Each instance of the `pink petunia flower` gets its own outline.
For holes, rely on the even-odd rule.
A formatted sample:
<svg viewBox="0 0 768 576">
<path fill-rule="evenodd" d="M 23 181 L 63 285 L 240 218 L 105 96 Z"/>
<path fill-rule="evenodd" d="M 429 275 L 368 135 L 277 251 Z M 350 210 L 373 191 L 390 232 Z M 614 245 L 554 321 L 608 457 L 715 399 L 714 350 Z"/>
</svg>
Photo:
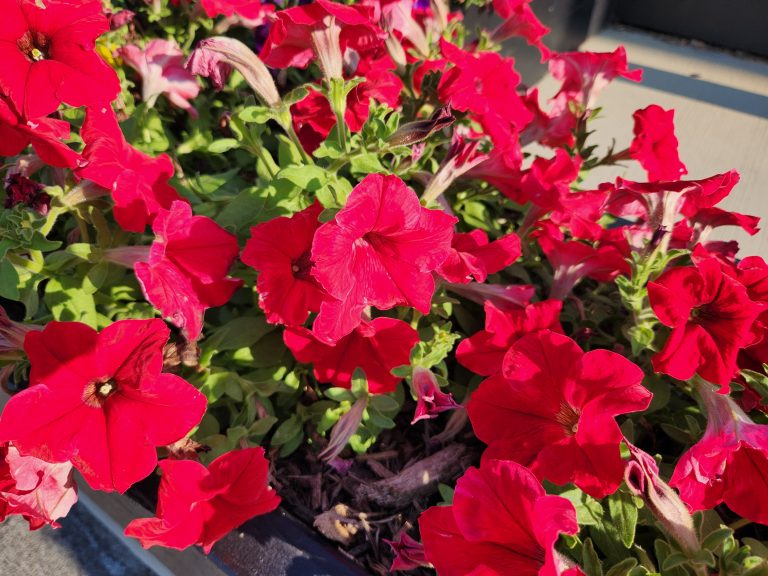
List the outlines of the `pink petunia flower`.
<svg viewBox="0 0 768 576">
<path fill-rule="evenodd" d="M 361 324 L 350 333 L 331 346 L 317 339 L 313 333 L 302 327 L 287 327 L 283 336 L 285 343 L 299 362 L 313 364 L 315 378 L 320 382 L 327 382 L 339 387 L 350 388 L 353 374 L 356 368 L 361 368 L 365 373 L 371 393 L 382 394 L 393 392 L 401 379 L 391 373 L 392 368 L 410 363 L 410 351 L 419 340 L 418 333 L 408 324 L 400 320 L 383 317 Z"/>
<path fill-rule="evenodd" d="M 62 102 L 74 106 L 106 106 L 117 97 L 121 87 L 117 75 L 94 51 L 95 39 L 109 30 L 108 21 L 104 14 L 101 2 L 87 0 L 75 3 L 64 0 L 48 0 L 39 3 L 32 0 L 0 0 L 0 12 L 3 16 L 3 25 L 0 31 L 0 58 L 3 62 L 0 72 L 0 87 L 10 99 L 19 114 L 28 119 L 43 117 L 56 110 Z"/>
<path fill-rule="evenodd" d="M 560 534 L 576 534 L 579 530 L 573 505 L 565 498 L 547 494 L 532 473 L 522 466 L 511 461 L 489 460 L 482 463 L 479 469 L 471 466 L 457 482 L 452 506 L 432 506 L 419 517 L 419 526 L 426 557 L 435 567 L 440 576 L 493 575 L 542 576 L 572 576 L 583 575 L 581 571 L 554 549 Z"/>
<path fill-rule="evenodd" d="M 585 354 L 571 338 L 545 330 L 523 336 L 515 342 L 504 357 L 502 372 L 483 381 L 468 403 L 468 414 L 477 437 L 489 445 L 484 457 L 510 459 L 529 467 L 536 476 L 562 485 L 571 482 L 593 497 L 601 498 L 614 492 L 622 482 L 624 469 L 619 447 L 623 436 L 615 419 L 617 415 L 646 410 L 653 395 L 641 384 L 644 374 L 638 366 L 616 353 L 606 350 L 593 350 Z"/>
<path fill-rule="evenodd" d="M 546 61 L 552 52 L 542 43 L 541 38 L 549 33 L 550 29 L 543 25 L 530 7 L 531 0 L 493 0 L 494 11 L 505 21 L 491 32 L 490 39 L 495 42 L 502 42 L 510 37 L 517 36 L 523 37 L 529 45 L 538 48 L 541 54 L 542 62 Z"/>
<path fill-rule="evenodd" d="M 158 495 L 157 516 L 153 518 L 144 518 L 131 521 L 125 529 L 125 535 L 138 539 L 145 549 L 158 545 L 181 550 L 196 544 L 201 546 L 207 555 L 214 544 L 232 530 L 251 518 L 274 511 L 280 503 L 280 498 L 268 484 L 269 463 L 262 447 L 257 447 L 228 452 L 217 458 L 206 468 L 198 462 L 191 460 L 164 460 L 159 464 L 162 474 Z"/>
<path fill-rule="evenodd" d="M 150 108 L 161 94 L 166 96 L 172 105 L 188 112 L 192 118 L 197 118 L 198 114 L 189 101 L 198 95 L 200 88 L 193 74 L 184 67 L 184 55 L 174 40 L 152 39 L 143 49 L 138 46 L 131 44 L 120 48 L 119 54 L 128 65 L 139 73 L 142 83 L 142 99 Z"/>
<path fill-rule="evenodd" d="M 430 370 L 417 366 L 413 369 L 411 390 L 417 401 L 417 405 L 411 425 L 421 420 L 436 418 L 442 412 L 459 408 L 460 406 L 454 399 L 450 393 L 442 392 L 435 376 Z"/>
<path fill-rule="evenodd" d="M 94 489 L 124 492 L 134 483 L 150 474 L 157 464 L 156 447 L 170 444 L 184 437 L 201 419 L 207 405 L 205 397 L 186 381 L 173 374 L 161 374 L 163 363 L 163 349 L 170 332 L 161 320 L 119 320 L 100 332 L 78 322 L 51 322 L 41 331 L 30 331 L 25 340 L 25 349 L 31 365 L 30 387 L 9 399 L 0 419 L 0 442 L 12 441 L 21 454 L 54 463 L 70 461 Z"/>
<path fill-rule="evenodd" d="M 755 424 L 729 396 L 718 392 L 709 384 L 698 382 L 697 387 L 707 412 L 707 426 L 703 437 L 680 458 L 669 484 L 678 489 L 683 500 L 692 511 L 710 509 L 723 502 L 736 513 L 752 521 L 768 525 L 768 500 L 759 496 L 768 492 L 768 426 Z"/>
<path fill-rule="evenodd" d="M 648 291 L 651 307 L 661 323 L 672 329 L 663 349 L 652 358 L 655 371 L 664 373 L 681 380 L 688 380 L 696 374 L 713 383 L 722 386 L 723 394 L 728 391 L 730 382 L 737 369 L 736 361 L 739 350 L 753 343 L 754 336 L 749 329 L 761 311 L 761 307 L 750 299 L 745 287 L 736 280 L 725 274 L 715 259 L 709 258 L 697 263 L 695 267 L 679 267 L 668 270 L 654 282 L 649 282 Z"/>
<path fill-rule="evenodd" d="M 48 525 L 54 528 L 60 528 L 57 520 L 66 516 L 77 500 L 77 487 L 73 478 L 72 466 L 69 462 L 59 463 L 50 463 L 32 456 L 22 456 L 13 444 L 0 447 L 0 523 L 9 515 L 21 515 L 28 521 L 30 530 L 36 530 Z"/>
<path fill-rule="evenodd" d="M 373 174 L 367 176 L 353 189 L 344 208 L 316 231 L 312 249 L 312 259 L 315 264 L 313 275 L 333 299 L 324 301 L 313 327 L 315 336 L 331 344 L 352 331 L 361 321 L 361 314 L 366 305 L 385 310 L 400 305 L 412 306 L 425 314 L 429 312 L 434 286 L 433 272 L 448 257 L 455 218 L 441 211 L 423 208 L 414 192 L 398 177 Z"/>
<path fill-rule="evenodd" d="M 395 557 L 390 568 L 390 572 L 403 570 L 404 571 L 412 570 L 421 567 L 430 567 L 431 565 L 426 558 L 423 545 L 411 537 L 404 531 L 398 534 L 395 541 L 382 540 L 388 544 L 394 553 Z"/>
<path fill-rule="evenodd" d="M 169 210 L 161 210 L 153 223 L 155 239 L 151 247 L 148 262 L 137 262 L 134 266 L 136 276 L 148 301 L 181 329 L 188 340 L 195 341 L 201 334 L 205 309 L 225 304 L 242 284 L 241 280 L 228 277 L 228 272 L 239 252 L 237 238 L 222 228 L 211 219 L 203 216 L 193 216 L 191 208 L 186 202 L 175 201 Z"/>
<path fill-rule="evenodd" d="M 318 217 L 324 208 L 317 201 L 308 208 L 289 217 L 279 217 L 251 228 L 251 235 L 246 244 L 241 256 L 242 261 L 259 272 L 256 287 L 259 294 L 259 305 L 265 312 L 268 322 L 290 325 L 302 325 L 310 312 L 319 312 L 322 301 L 328 296 L 312 275 L 313 266 L 310 255 L 314 234 L 319 226 Z"/>
</svg>

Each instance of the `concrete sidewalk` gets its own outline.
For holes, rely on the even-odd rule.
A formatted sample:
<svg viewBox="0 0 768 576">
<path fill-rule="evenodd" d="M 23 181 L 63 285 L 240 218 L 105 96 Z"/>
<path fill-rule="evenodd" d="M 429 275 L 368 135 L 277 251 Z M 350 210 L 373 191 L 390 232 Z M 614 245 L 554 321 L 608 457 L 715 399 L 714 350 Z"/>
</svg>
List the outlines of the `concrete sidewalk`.
<svg viewBox="0 0 768 576">
<path fill-rule="evenodd" d="M 619 44 L 626 47 L 631 68 L 640 67 L 645 71 L 640 84 L 620 79 L 614 81 L 601 94 L 598 103 L 602 108 L 601 116 L 589 126 L 595 131 L 591 141 L 606 147 L 615 139 L 617 151 L 628 146 L 632 139 L 633 111 L 653 104 L 675 109 L 675 121 L 681 159 L 689 167 L 687 178 L 696 179 L 735 169 L 741 174 L 741 181 L 720 207 L 730 210 L 760 216 L 763 228 L 768 228 L 768 61 L 629 30 L 607 29 L 588 39 L 579 49 L 598 52 L 613 51 Z M 738 240 L 741 247 L 740 256 L 757 255 L 768 257 L 768 229 L 752 237 L 734 227 L 717 229 L 712 238 Z M 635 162 L 623 167 L 610 167 L 594 170 L 583 185 L 587 188 L 620 176 L 644 182 L 646 174 Z M 558 86 L 548 76 L 538 84 L 543 98 L 553 95 Z"/>
</svg>

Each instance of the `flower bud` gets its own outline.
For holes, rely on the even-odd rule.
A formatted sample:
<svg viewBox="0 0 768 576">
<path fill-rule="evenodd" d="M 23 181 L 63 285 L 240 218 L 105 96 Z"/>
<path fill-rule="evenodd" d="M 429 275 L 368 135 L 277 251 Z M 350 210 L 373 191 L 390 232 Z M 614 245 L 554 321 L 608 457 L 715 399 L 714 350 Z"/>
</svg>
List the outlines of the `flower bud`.
<svg viewBox="0 0 768 576">
<path fill-rule="evenodd" d="M 435 376 L 430 370 L 418 366 L 414 368 L 411 383 L 412 391 L 417 400 L 417 407 L 411 425 L 415 424 L 418 420 L 435 418 L 439 413 L 458 408 L 459 406 L 450 394 L 442 392 Z"/>
<path fill-rule="evenodd" d="M 427 120 L 419 120 L 401 125 L 388 139 L 388 143 L 392 145 L 411 145 L 426 139 L 434 133 L 453 124 L 455 119 L 451 112 L 450 106 L 437 108 Z"/>
<path fill-rule="evenodd" d="M 233 66 L 240 72 L 262 102 L 273 108 L 279 108 L 282 103 L 274 81 L 268 69 L 255 53 L 240 41 L 232 38 L 217 36 L 201 41 L 186 63 L 186 67 L 193 73 L 210 78 L 216 89 L 221 90 Z"/>
<path fill-rule="evenodd" d="M 319 455 L 322 460 L 329 462 L 338 456 L 347 444 L 349 440 L 357 431 L 362 421 L 363 415 L 367 406 L 368 396 L 366 395 L 357 400 L 348 412 L 343 415 L 334 426 L 331 432 L 329 444 Z"/>
</svg>

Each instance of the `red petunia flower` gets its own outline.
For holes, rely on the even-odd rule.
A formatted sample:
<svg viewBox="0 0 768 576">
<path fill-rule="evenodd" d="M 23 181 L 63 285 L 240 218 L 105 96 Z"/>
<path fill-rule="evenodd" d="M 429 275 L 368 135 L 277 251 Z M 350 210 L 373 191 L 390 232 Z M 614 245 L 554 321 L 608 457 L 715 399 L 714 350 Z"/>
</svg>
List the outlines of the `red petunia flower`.
<svg viewBox="0 0 768 576">
<path fill-rule="evenodd" d="M 136 276 L 148 301 L 181 329 L 188 340 L 193 341 L 199 337 L 202 329 L 204 310 L 225 304 L 242 284 L 241 280 L 228 277 L 229 269 L 239 253 L 237 239 L 211 219 L 203 216 L 194 216 L 188 203 L 176 201 L 169 210 L 161 210 L 153 223 L 155 239 L 151 247 L 148 262 L 137 262 L 134 266 Z"/>
<path fill-rule="evenodd" d="M 327 0 L 316 0 L 312 3 L 278 11 L 260 57 L 269 66 L 277 68 L 306 68 L 313 60 L 318 59 L 328 77 L 340 77 L 342 57 L 347 48 L 351 48 L 361 55 L 381 47 L 387 35 L 373 23 L 373 8 L 366 6 L 349 6 Z M 335 72 L 330 74 L 326 67 L 332 68 Z M 330 49 L 335 53 L 326 53 Z"/>
<path fill-rule="evenodd" d="M 117 97 L 121 87 L 117 75 L 93 50 L 96 38 L 109 30 L 108 20 L 103 13 L 101 2 L 87 0 L 75 3 L 64 0 L 48 0 L 39 3 L 32 0 L 0 0 L 0 12 L 3 16 L 3 25 L 0 31 L 0 58 L 3 62 L 0 72 L 0 87 L 10 99 L 19 114 L 29 119 L 44 117 L 57 109 L 62 102 L 74 106 L 106 106 Z"/>
<path fill-rule="evenodd" d="M 0 448 L 0 523 L 9 515 L 21 515 L 28 521 L 30 530 L 36 530 L 46 525 L 56 528 L 61 528 L 56 520 L 66 516 L 77 500 L 77 488 L 72 473 L 72 466 L 69 462 L 61 463 L 50 463 L 31 456 L 22 456 L 12 444 Z"/>
<path fill-rule="evenodd" d="M 310 312 L 319 312 L 322 300 L 328 297 L 312 275 L 312 265 L 310 254 L 314 233 L 320 225 L 318 218 L 324 207 L 317 202 L 291 217 L 279 217 L 251 228 L 251 238 L 247 241 L 241 256 L 242 261 L 259 272 L 256 288 L 259 294 L 259 303 L 270 323 L 293 325 L 302 325 Z"/>
<path fill-rule="evenodd" d="M 222 15 L 229 18 L 235 16 L 249 24 L 256 21 L 263 23 L 269 13 L 274 12 L 274 6 L 267 4 L 263 4 L 258 0 L 201 0 L 200 4 L 209 18 L 214 18 L 217 16 Z"/>
<path fill-rule="evenodd" d="M 287 327 L 283 336 L 285 343 L 299 362 L 313 364 L 315 378 L 320 382 L 327 382 L 339 387 L 350 388 L 352 376 L 356 368 L 361 368 L 365 373 L 371 393 L 382 394 L 393 392 L 402 378 L 390 374 L 394 367 L 410 364 L 410 351 L 419 340 L 418 333 L 408 324 L 400 320 L 381 317 L 361 324 L 349 334 L 330 346 L 317 339 L 313 333 L 302 327 Z"/>
<path fill-rule="evenodd" d="M 584 109 L 593 109 L 599 94 L 614 78 L 621 77 L 638 82 L 642 79 L 642 69 L 629 70 L 625 48 L 621 45 L 614 52 L 608 53 L 582 52 L 566 52 L 553 54 L 549 60 L 549 72 L 557 80 L 563 82 L 555 100 L 561 99 L 565 101 L 579 103 Z"/>
<path fill-rule="evenodd" d="M 125 535 L 139 539 L 144 549 L 158 545 L 181 550 L 196 544 L 202 546 L 205 553 L 209 553 L 214 544 L 232 530 L 251 518 L 274 511 L 280 503 L 280 498 L 268 484 L 269 463 L 261 446 L 228 452 L 217 458 L 206 468 L 198 462 L 191 460 L 164 460 L 159 464 L 162 474 L 158 496 L 157 517 L 132 520 L 125 529 Z"/>
<path fill-rule="evenodd" d="M 529 45 L 539 49 L 543 62 L 549 58 L 551 51 L 542 43 L 541 38 L 549 33 L 550 29 L 543 25 L 530 7 L 531 0 L 493 0 L 494 11 L 505 21 L 491 32 L 490 39 L 495 42 L 501 42 L 513 36 L 522 36 Z"/>
<path fill-rule="evenodd" d="M 532 115 L 518 95 L 516 89 L 520 79 L 514 67 L 514 59 L 503 57 L 494 52 L 471 52 L 465 51 L 441 38 L 440 45 L 442 54 L 453 66 L 441 78 L 438 88 L 439 97 L 442 102 L 450 105 L 457 110 L 471 112 L 497 147 L 505 150 L 510 148 L 510 143 L 517 143 L 517 134 L 532 120 Z M 515 152 L 509 162 L 513 164 L 519 161 Z"/>
<path fill-rule="evenodd" d="M 30 387 L 10 399 L 0 418 L 0 442 L 12 441 L 22 455 L 35 457 L 50 462 L 72 462 L 93 489 L 124 492 L 134 483 L 151 473 L 157 462 L 156 447 L 172 443 L 182 438 L 199 423 L 206 408 L 206 398 L 186 381 L 173 374 L 161 374 L 163 363 L 163 349 L 170 332 L 161 320 L 119 320 L 98 333 L 84 324 L 73 322 L 51 322 L 41 331 L 30 331 L 25 340 L 25 349 L 31 365 Z"/>
<path fill-rule="evenodd" d="M 133 232 L 143 232 L 148 224 L 152 223 L 159 210 L 169 208 L 173 202 L 182 199 L 168 181 L 174 172 L 170 158 L 164 154 L 155 158 L 144 154 L 127 143 L 118 124 L 117 119 L 110 108 L 88 109 L 80 135 L 86 144 L 83 154 L 89 163 L 77 171 L 77 175 L 110 190 L 115 203 L 114 210 L 115 221 L 124 229 Z"/>
<path fill-rule="evenodd" d="M 614 418 L 621 414 L 646 410 L 653 395 L 642 386 L 643 372 L 638 366 L 616 353 L 606 350 L 594 350 L 584 353 L 574 341 L 566 336 L 545 330 L 524 336 L 514 343 L 504 358 L 502 372 L 483 381 L 469 402 L 468 413 L 477 437 L 489 445 L 484 457 L 510 459 L 529 467 L 536 476 L 562 485 L 571 482 L 593 497 L 601 498 L 614 492 L 622 482 L 624 469 L 619 447 L 623 436 Z"/>
<path fill-rule="evenodd" d="M 490 301 L 485 303 L 485 329 L 461 341 L 456 350 L 456 358 L 459 363 L 479 375 L 489 376 L 501 371 L 504 356 L 511 345 L 524 335 L 541 330 L 551 330 L 558 333 L 563 333 L 559 318 L 562 307 L 562 300 L 545 300 L 514 310 L 501 310 Z"/>
<path fill-rule="evenodd" d="M 575 576 L 583 573 L 554 549 L 560 534 L 576 534 L 579 529 L 574 508 L 570 501 L 559 496 L 547 495 L 542 486 L 529 470 L 511 461 L 490 460 L 482 463 L 479 469 L 471 466 L 457 482 L 452 506 L 432 506 L 419 517 L 419 527 L 427 559 L 434 565 L 440 576 L 493 575 L 538 576 Z"/>
<path fill-rule="evenodd" d="M 411 537 L 405 532 L 400 532 L 397 536 L 395 541 L 382 540 L 388 544 L 394 553 L 395 557 L 390 568 L 390 572 L 412 570 L 421 567 L 431 567 L 426 558 L 423 545 Z"/>
<path fill-rule="evenodd" d="M 755 424 L 729 396 L 717 393 L 714 388 L 704 382 L 697 386 L 707 410 L 707 427 L 703 437 L 681 457 L 670 480 L 670 485 L 678 489 L 683 500 L 693 511 L 711 509 L 723 502 L 736 513 L 752 521 L 768 525 L 768 500 L 762 497 L 768 490 L 768 426 Z"/>
<path fill-rule="evenodd" d="M 142 87 L 142 100 L 149 106 L 153 105 L 158 96 L 162 94 L 166 96 L 171 104 L 189 113 L 192 118 L 197 118 L 198 114 L 189 101 L 198 95 L 200 88 L 193 74 L 185 68 L 184 55 L 179 46 L 173 40 L 151 39 L 144 48 L 131 44 L 121 47 L 118 52 L 127 65 L 137 71 L 141 79 Z"/>
<path fill-rule="evenodd" d="M 563 241 L 561 233 L 552 226 L 547 226 L 537 237 L 539 243 L 554 272 L 554 277 L 549 296 L 554 299 L 565 299 L 576 284 L 585 277 L 589 277 L 601 282 L 610 282 L 621 274 L 629 274 L 630 268 L 621 250 L 616 246 L 609 243 L 603 243 L 595 247 L 575 240 Z"/>
<path fill-rule="evenodd" d="M 362 310 L 369 305 L 384 310 L 399 305 L 413 306 L 425 314 L 429 312 L 434 286 L 432 272 L 448 257 L 455 218 L 441 211 L 423 208 L 414 192 L 398 177 L 372 174 L 365 177 L 351 193 L 344 208 L 338 212 L 333 220 L 321 226 L 315 234 L 312 249 L 312 259 L 315 264 L 313 275 L 333 298 L 322 303 L 319 316 L 315 320 L 313 331 L 319 339 L 331 343 L 338 340 L 360 324 Z"/>
<path fill-rule="evenodd" d="M 84 163 L 82 156 L 70 148 L 62 141 L 70 138 L 70 126 L 67 121 L 44 117 L 25 121 L 14 112 L 7 100 L 0 95 L 0 156 L 14 156 L 22 152 L 27 146 L 31 144 L 35 152 L 44 163 L 57 167 L 74 167 Z"/>
<path fill-rule="evenodd" d="M 681 380 L 687 380 L 697 374 L 710 382 L 723 386 L 722 391 L 726 393 L 737 368 L 736 361 L 739 350 L 751 344 L 755 337 L 749 330 L 762 309 L 750 299 L 744 286 L 723 272 L 716 260 L 712 258 L 698 262 L 695 267 L 681 267 L 668 270 L 654 282 L 649 282 L 648 291 L 651 307 L 661 323 L 672 329 L 663 349 L 652 358 L 655 371 L 664 373 Z"/>
<path fill-rule="evenodd" d="M 437 268 L 437 273 L 448 281 L 455 283 L 469 283 L 473 279 L 478 282 L 484 282 L 489 274 L 495 273 L 505 268 L 518 259 L 521 253 L 520 237 L 512 233 L 490 243 L 486 233 L 478 228 L 469 233 L 460 233 L 454 234 L 450 256 Z"/>
<path fill-rule="evenodd" d="M 665 110 L 656 104 L 634 112 L 634 138 L 630 146 L 630 155 L 641 164 L 648 174 L 649 181 L 677 181 L 682 175 L 687 174 L 687 168 L 680 160 L 678 152 L 678 142 L 674 130 L 674 110 Z"/>
</svg>

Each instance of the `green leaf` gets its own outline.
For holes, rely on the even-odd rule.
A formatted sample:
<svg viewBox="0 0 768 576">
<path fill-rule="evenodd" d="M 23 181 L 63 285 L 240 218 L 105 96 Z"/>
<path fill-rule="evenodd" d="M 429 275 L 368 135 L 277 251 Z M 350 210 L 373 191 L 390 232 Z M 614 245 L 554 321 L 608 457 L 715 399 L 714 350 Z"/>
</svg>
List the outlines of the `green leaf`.
<svg viewBox="0 0 768 576">
<path fill-rule="evenodd" d="M 275 432 L 271 439 L 271 446 L 281 446 L 293 440 L 298 436 L 303 436 L 303 424 L 301 418 L 296 414 L 294 414 L 280 425 Z"/>
<path fill-rule="evenodd" d="M 349 390 L 344 388 L 336 387 L 332 387 L 326 390 L 322 393 L 328 398 L 337 402 L 347 401 L 351 403 L 355 401 L 355 397 L 353 393 Z"/>
<path fill-rule="evenodd" d="M 390 396 L 381 394 L 372 395 L 368 405 L 383 413 L 398 413 L 402 405 L 395 399 Z"/>
<path fill-rule="evenodd" d="M 637 566 L 638 562 L 635 558 L 630 557 L 614 565 L 610 568 L 606 574 L 606 576 L 628 576 L 630 572 Z"/>
<path fill-rule="evenodd" d="M 445 506 L 452 505 L 453 501 L 454 493 L 454 489 L 446 484 L 440 483 L 438 486 L 438 491 L 442 500 L 438 505 Z"/>
<path fill-rule="evenodd" d="M 354 175 L 366 175 L 372 173 L 383 173 L 387 171 L 380 163 L 378 154 L 371 152 L 370 152 L 352 157 L 350 161 L 350 172 Z"/>
<path fill-rule="evenodd" d="M 266 335 L 275 330 L 274 326 L 267 323 L 264 316 L 247 316 L 234 319 L 215 329 L 203 343 L 203 347 L 206 351 L 213 350 L 220 352 L 248 347 L 253 345 Z"/>
<path fill-rule="evenodd" d="M 299 166 L 289 166 L 283 169 L 277 174 L 276 179 L 285 180 L 302 190 L 313 192 L 325 185 L 329 179 L 329 173 L 323 168 L 319 166 L 309 165 L 303 165 Z"/>
<path fill-rule="evenodd" d="M 619 490 L 608 498 L 608 509 L 611 520 L 619 535 L 622 542 L 627 549 L 631 548 L 634 542 L 635 536 L 635 532 L 638 516 L 638 509 L 633 496 L 621 490 Z"/>
<path fill-rule="evenodd" d="M 456 341 L 460 338 L 459 334 L 451 332 L 452 324 L 449 322 L 441 326 L 437 325 L 432 326 L 433 335 L 431 339 L 427 341 L 420 341 L 412 350 L 410 356 L 412 366 L 419 366 L 428 369 L 430 369 L 444 360 L 452 350 Z"/>
<path fill-rule="evenodd" d="M 713 552 L 717 550 L 726 539 L 733 534 L 733 530 L 727 527 L 723 527 L 710 533 L 702 540 L 702 548 Z"/>
<path fill-rule="evenodd" d="M 61 321 L 76 321 L 83 322 L 94 328 L 97 328 L 97 316 L 93 296 L 84 291 L 81 286 L 82 279 L 75 277 L 59 277 L 50 279 L 46 286 L 44 299 L 55 319 Z"/>
<path fill-rule="evenodd" d="M 286 187 L 279 187 L 274 185 L 249 187 L 243 190 L 233 199 L 227 203 L 215 219 L 222 227 L 234 229 L 237 234 L 246 233 L 248 227 L 270 220 L 279 216 L 288 216 L 304 208 L 308 204 L 303 199 L 299 189 L 290 185 Z"/>
<path fill-rule="evenodd" d="M 8 259 L 0 260 L 0 296 L 12 300 L 20 300 L 20 295 L 18 287 L 20 279 L 14 265 Z"/>
<path fill-rule="evenodd" d="M 208 145 L 207 150 L 210 153 L 216 154 L 220 154 L 236 148 L 240 147 L 240 142 L 233 138 L 223 138 L 212 142 Z"/>
<path fill-rule="evenodd" d="M 582 567 L 586 575 L 587 576 L 603 576 L 603 572 L 601 563 L 599 557 L 595 551 L 592 539 L 588 538 L 583 542 L 582 553 Z"/>
<path fill-rule="evenodd" d="M 579 525 L 584 526 L 595 525 L 603 521 L 604 511 L 599 501 L 588 495 L 576 487 L 572 487 L 557 493 L 558 495 L 567 499 L 573 504 L 576 510 Z"/>
<path fill-rule="evenodd" d="M 355 398 L 357 399 L 368 396 L 368 386 L 367 379 L 364 372 L 361 368 L 355 368 L 352 376 L 351 385 L 351 391 Z"/>
</svg>

